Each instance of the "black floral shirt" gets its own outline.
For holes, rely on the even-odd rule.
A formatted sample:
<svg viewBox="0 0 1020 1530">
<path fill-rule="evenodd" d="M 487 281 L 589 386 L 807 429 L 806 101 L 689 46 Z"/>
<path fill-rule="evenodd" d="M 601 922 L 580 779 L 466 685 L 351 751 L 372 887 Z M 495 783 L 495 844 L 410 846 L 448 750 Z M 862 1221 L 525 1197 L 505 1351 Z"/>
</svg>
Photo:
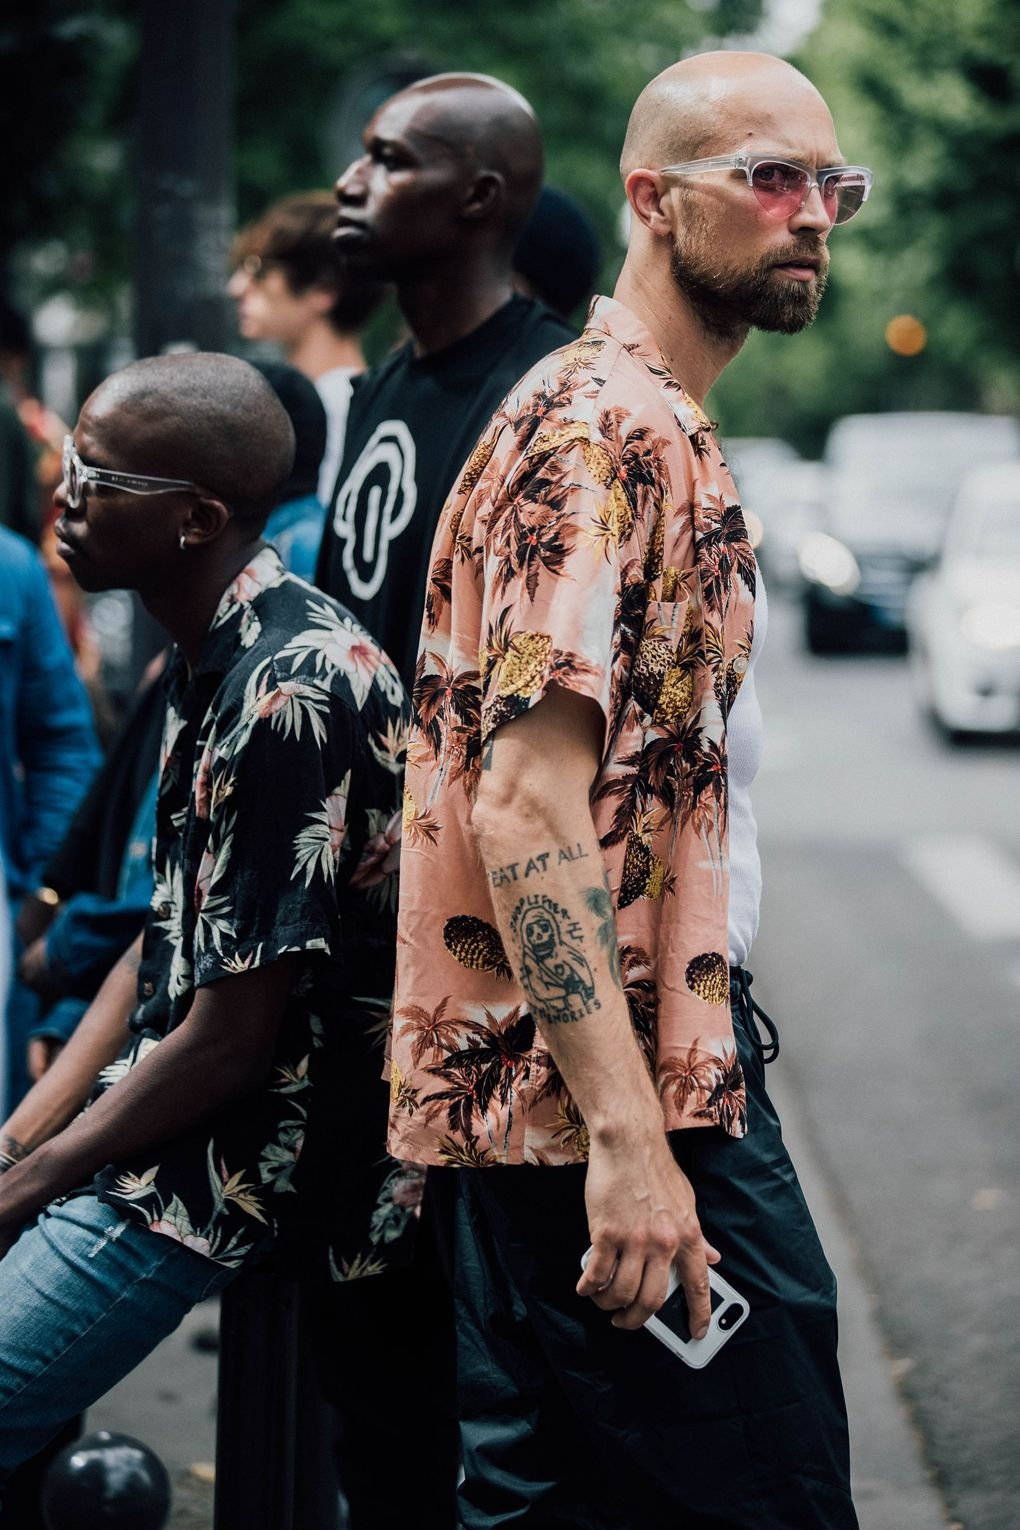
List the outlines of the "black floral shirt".
<svg viewBox="0 0 1020 1530">
<path fill-rule="evenodd" d="M 383 1269 L 403 1257 L 412 1233 L 421 1172 L 385 1156 L 386 1095 L 379 1051 L 392 986 L 395 891 L 391 878 L 368 895 L 347 886 L 365 839 L 385 825 L 398 805 L 407 724 L 400 681 L 383 653 L 345 610 L 284 570 L 275 552 L 266 546 L 225 592 L 194 671 L 178 654 L 169 671 L 154 850 L 155 887 L 145 932 L 132 1044 L 101 1076 L 96 1091 L 112 1088 L 153 1047 L 186 1020 L 197 988 L 297 952 L 304 958 L 281 1025 L 272 1077 L 216 1119 L 139 1158 L 107 1166 L 95 1186 L 104 1202 L 223 1265 L 237 1266 L 275 1242 L 289 1267 L 345 1279 Z"/>
</svg>

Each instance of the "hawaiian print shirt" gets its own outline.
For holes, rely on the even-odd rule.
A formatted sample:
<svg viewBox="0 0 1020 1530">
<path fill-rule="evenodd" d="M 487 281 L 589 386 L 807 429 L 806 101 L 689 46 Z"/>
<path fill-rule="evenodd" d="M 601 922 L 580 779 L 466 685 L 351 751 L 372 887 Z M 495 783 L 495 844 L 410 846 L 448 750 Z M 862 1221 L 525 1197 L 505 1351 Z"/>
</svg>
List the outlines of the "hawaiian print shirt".
<svg viewBox="0 0 1020 1530">
<path fill-rule="evenodd" d="M 537 704 L 552 682 L 595 700 L 605 716 L 605 751 L 590 800 L 615 909 L 621 969 L 635 1032 L 656 1077 L 667 1128 L 717 1125 L 738 1137 L 746 1126 L 744 1083 L 735 1050 L 729 1011 L 726 716 L 748 665 L 753 623 L 755 564 L 734 486 L 704 414 L 669 372 L 650 334 L 623 305 L 599 297 L 580 339 L 539 362 L 506 400 L 468 462 L 436 532 L 418 664 L 404 798 L 396 996 L 391 1038 L 390 1148 L 397 1156 L 427 1164 L 568 1163 L 586 1158 L 588 1132 L 545 1047 L 504 953 L 470 823 L 484 740 L 504 723 Z"/>
<path fill-rule="evenodd" d="M 272 1078 L 215 1120 L 140 1158 L 110 1165 L 95 1187 L 109 1205 L 222 1264 L 235 1267 L 273 1241 L 294 1254 L 302 1270 L 342 1278 L 374 1271 L 392 1262 L 409 1235 L 422 1172 L 385 1157 L 386 1089 L 379 1083 L 382 1044 L 392 988 L 395 900 L 394 878 L 366 896 L 347 886 L 366 838 L 382 829 L 398 807 L 407 722 L 402 687 L 386 657 L 344 609 L 284 570 L 275 551 L 265 546 L 225 592 L 194 670 L 179 653 L 169 668 L 154 847 L 155 887 L 145 933 L 132 1041 L 124 1056 L 100 1077 L 98 1091 L 111 1087 L 186 1019 L 197 988 L 299 952 L 304 958 L 281 1024 Z"/>
</svg>

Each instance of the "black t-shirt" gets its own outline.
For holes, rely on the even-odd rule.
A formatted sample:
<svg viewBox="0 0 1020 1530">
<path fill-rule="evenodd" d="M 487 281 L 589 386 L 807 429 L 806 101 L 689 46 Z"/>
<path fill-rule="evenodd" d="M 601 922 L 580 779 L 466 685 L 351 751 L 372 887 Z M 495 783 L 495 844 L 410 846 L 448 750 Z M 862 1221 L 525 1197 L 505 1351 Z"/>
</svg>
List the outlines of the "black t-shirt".
<svg viewBox="0 0 1020 1530">
<path fill-rule="evenodd" d="M 315 574 L 318 586 L 346 605 L 387 652 L 410 690 L 416 661 L 432 541 L 442 507 L 473 447 L 506 394 L 540 358 L 576 338 L 576 330 L 542 304 L 516 295 L 475 331 L 441 352 L 415 358 L 411 342 L 354 382 L 343 456 Z"/>
</svg>

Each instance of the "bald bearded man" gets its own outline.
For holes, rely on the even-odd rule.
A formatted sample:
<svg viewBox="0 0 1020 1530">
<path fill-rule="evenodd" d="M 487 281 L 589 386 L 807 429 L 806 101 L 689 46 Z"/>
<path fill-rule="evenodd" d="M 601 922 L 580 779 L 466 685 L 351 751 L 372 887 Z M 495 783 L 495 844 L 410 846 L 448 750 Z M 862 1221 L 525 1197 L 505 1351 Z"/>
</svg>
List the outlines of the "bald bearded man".
<svg viewBox="0 0 1020 1530">
<path fill-rule="evenodd" d="M 254 368 L 231 357 L 197 354 L 150 359 L 116 373 L 89 398 L 65 447 L 56 530 L 60 550 L 84 589 L 133 588 L 177 644 L 170 663 L 153 856 L 155 892 L 142 939 L 114 969 L 61 1055 L 4 1125 L 5 1139 L 17 1144 L 0 1182 L 0 1480 L 145 1357 L 193 1305 L 276 1245 L 290 1249 L 308 1275 L 387 1267 L 413 1223 L 414 1177 L 381 1154 L 386 1109 L 374 1036 L 391 987 L 393 919 L 347 885 L 362 844 L 399 801 L 400 764 L 377 744 L 401 735 L 403 692 L 391 665 L 349 614 L 286 572 L 261 532 L 293 462 L 294 431 L 275 393 Z"/>
<path fill-rule="evenodd" d="M 428 552 L 442 506 L 481 430 L 504 394 L 535 361 L 576 333 L 538 301 L 514 294 L 513 253 L 541 186 L 542 138 L 532 109 L 518 93 L 499 81 L 479 75 L 444 74 L 424 80 L 384 102 L 364 132 L 365 153 L 338 180 L 337 251 L 352 272 L 392 282 L 412 338 L 399 351 L 355 381 L 344 451 L 316 574 L 318 585 L 348 606 L 394 659 L 409 689 L 413 679 L 420 619 L 425 600 Z"/>
<path fill-rule="evenodd" d="M 764 1087 L 764 1065 L 778 1050 L 774 1026 L 752 1000 L 746 963 L 756 929 L 761 882 L 750 790 L 762 743 L 753 672 L 765 629 L 765 602 L 739 504 L 705 410 L 706 393 L 753 328 L 793 333 L 813 319 L 824 287 L 830 230 L 861 207 L 871 172 L 844 165 L 827 105 L 807 79 L 778 58 L 714 52 L 678 64 L 653 81 L 635 104 L 620 166 L 633 219 L 629 248 L 614 299 L 596 298 L 581 339 L 536 365 L 496 412 L 444 513 L 434 543 L 405 782 L 389 1147 L 397 1157 L 421 1163 L 451 1199 L 464 1478 L 460 1504 L 462 1530 L 508 1525 L 573 1530 L 852 1530 L 846 1419 L 836 1359 L 835 1289 Z M 664 1305 L 672 1266 L 684 1291 L 669 1304 L 677 1331 L 724 1341 L 704 1368 L 692 1368 L 641 1326 Z M 716 1265 L 750 1311 L 723 1302 L 710 1320 L 709 1268 Z M 542 974 L 584 970 L 566 1003 Z M 539 921 L 542 972 L 533 959 Z"/>
</svg>

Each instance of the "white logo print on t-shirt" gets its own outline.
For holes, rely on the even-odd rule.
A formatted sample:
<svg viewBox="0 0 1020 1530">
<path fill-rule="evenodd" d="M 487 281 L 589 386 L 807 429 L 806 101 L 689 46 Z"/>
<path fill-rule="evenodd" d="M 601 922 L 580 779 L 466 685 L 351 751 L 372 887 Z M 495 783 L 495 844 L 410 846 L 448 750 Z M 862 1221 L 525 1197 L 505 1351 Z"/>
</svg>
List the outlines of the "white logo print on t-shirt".
<svg viewBox="0 0 1020 1530">
<path fill-rule="evenodd" d="M 369 599 L 379 591 L 387 571 L 389 546 L 407 527 L 413 515 L 417 495 L 415 479 L 416 450 L 413 438 L 403 420 L 393 419 L 380 422 L 360 454 L 340 490 L 334 509 L 333 528 L 343 545 L 342 564 L 352 593 L 360 599 Z"/>
</svg>

